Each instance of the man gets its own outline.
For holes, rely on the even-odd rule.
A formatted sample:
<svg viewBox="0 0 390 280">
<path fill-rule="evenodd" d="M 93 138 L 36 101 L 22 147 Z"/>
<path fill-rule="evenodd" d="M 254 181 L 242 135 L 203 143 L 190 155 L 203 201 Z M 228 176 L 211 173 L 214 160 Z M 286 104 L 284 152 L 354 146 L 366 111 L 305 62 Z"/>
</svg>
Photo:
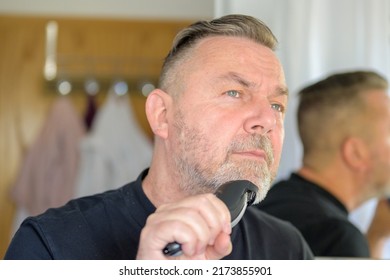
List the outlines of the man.
<svg viewBox="0 0 390 280">
<path fill-rule="evenodd" d="M 263 200 L 276 173 L 279 162 L 284 134 L 283 124 L 287 99 L 287 90 L 282 68 L 273 51 L 277 42 L 270 30 L 261 22 L 249 16 L 231 15 L 210 21 L 200 21 L 181 31 L 177 36 L 162 68 L 159 88 L 150 93 L 146 102 L 146 114 L 155 138 L 154 152 L 150 169 L 144 171 L 136 181 L 117 190 L 72 201 L 60 209 L 51 209 L 44 214 L 26 221 L 15 236 L 5 257 L 10 259 L 31 258 L 56 259 L 299 259 L 312 258 L 312 253 L 298 231 L 289 224 L 262 213 L 255 208 L 249 208 L 238 225 L 231 229 L 229 211 L 225 204 L 213 194 L 219 186 L 228 181 L 242 179 L 249 180 L 258 187 L 257 201 Z M 162 252 L 166 245 L 175 241 L 182 245 L 182 254 L 178 256 L 167 256 Z"/>
<path fill-rule="evenodd" d="M 374 219 L 367 233 L 367 239 L 348 219 L 348 214 L 370 198 L 377 197 L 384 197 L 390 193 L 390 100 L 387 94 L 388 84 L 386 80 L 375 72 L 365 71 L 338 73 L 305 88 L 300 91 L 300 102 L 298 108 L 298 127 L 303 146 L 303 160 L 302 167 L 288 179 L 280 182 L 273 186 L 266 198 L 258 207 L 262 210 L 279 218 L 289 221 L 299 229 L 316 256 L 327 257 L 347 257 L 380 258 L 384 240 L 390 236 L 390 204 L 384 199 L 379 201 Z"/>
</svg>

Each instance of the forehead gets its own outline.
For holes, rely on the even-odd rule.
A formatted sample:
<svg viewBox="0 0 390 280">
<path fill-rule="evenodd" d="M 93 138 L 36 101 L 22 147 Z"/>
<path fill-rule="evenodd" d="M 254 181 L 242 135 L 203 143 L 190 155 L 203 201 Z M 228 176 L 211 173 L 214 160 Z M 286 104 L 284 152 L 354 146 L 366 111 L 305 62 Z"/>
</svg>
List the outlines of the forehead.
<svg viewBox="0 0 390 280">
<path fill-rule="evenodd" d="M 280 66 L 279 61 L 272 50 L 250 39 L 241 37 L 223 36 L 213 36 L 200 40 L 194 48 L 192 55 L 192 57 L 196 57 L 197 60 L 207 64 L 207 63 L 211 64 L 217 61 L 224 62 L 222 61 L 229 62 L 230 61 L 235 63 L 260 62 L 274 64 L 274 66 Z"/>
<path fill-rule="evenodd" d="M 183 70 L 191 74 L 201 72 L 210 77 L 219 76 L 225 73 L 232 71 L 240 73 L 246 77 L 251 81 L 255 83 L 260 82 L 264 78 L 271 78 L 280 83 L 285 84 L 284 72 L 278 58 L 272 50 L 254 41 L 247 38 L 224 36 L 215 36 L 200 40 L 189 54 L 187 63 Z"/>
</svg>

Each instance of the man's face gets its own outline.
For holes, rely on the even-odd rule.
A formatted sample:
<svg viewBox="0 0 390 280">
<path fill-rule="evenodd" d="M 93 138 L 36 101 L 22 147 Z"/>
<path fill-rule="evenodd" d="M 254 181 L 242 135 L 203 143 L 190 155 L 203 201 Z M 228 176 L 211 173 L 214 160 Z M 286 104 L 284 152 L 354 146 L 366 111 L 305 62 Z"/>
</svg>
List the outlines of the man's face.
<svg viewBox="0 0 390 280">
<path fill-rule="evenodd" d="M 371 183 L 376 189 L 377 194 L 385 194 L 390 197 L 390 121 L 390 100 L 385 91 L 383 90 L 375 90 L 370 93 L 368 100 L 371 112 L 371 119 L 369 121 L 368 131 L 372 131 L 372 140 L 370 144 L 371 158 L 370 156 L 371 168 Z"/>
<path fill-rule="evenodd" d="M 264 198 L 277 171 L 279 163 L 284 135 L 284 114 L 287 103 L 287 91 L 281 65 L 273 52 L 267 48 L 247 39 L 231 37 L 214 37 L 201 40 L 188 58 L 180 67 L 182 82 L 178 100 L 176 101 L 170 133 L 171 143 L 170 151 L 175 162 L 182 189 L 190 193 L 214 192 L 217 187 L 229 180 L 247 179 L 259 186 L 258 200 Z"/>
</svg>

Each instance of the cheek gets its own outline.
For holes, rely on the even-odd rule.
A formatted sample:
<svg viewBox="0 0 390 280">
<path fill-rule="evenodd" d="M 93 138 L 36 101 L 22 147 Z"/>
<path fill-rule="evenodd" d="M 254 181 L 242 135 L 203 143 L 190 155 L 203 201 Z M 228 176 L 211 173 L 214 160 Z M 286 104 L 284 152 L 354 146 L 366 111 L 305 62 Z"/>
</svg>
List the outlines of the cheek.
<svg viewBox="0 0 390 280">
<path fill-rule="evenodd" d="M 212 158 L 216 160 L 223 156 L 222 153 L 228 142 L 228 130 L 221 125 L 218 120 L 210 116 L 204 115 L 200 115 L 197 117 L 187 118 L 186 120 L 185 129 L 183 130 L 182 141 L 184 144 L 187 154 L 192 154 L 195 159 L 208 161 Z"/>
<path fill-rule="evenodd" d="M 284 122 L 285 121 L 280 121 L 276 128 L 275 129 L 275 135 L 277 136 L 279 144 L 281 147 L 283 144 L 285 135 Z"/>
<path fill-rule="evenodd" d="M 379 172 L 383 172 L 390 175 L 388 171 L 390 168 L 390 138 L 388 139 L 387 140 L 384 136 L 382 141 L 377 141 L 372 147 L 371 159 L 373 171 L 374 173 Z"/>
<path fill-rule="evenodd" d="M 239 118 L 229 115 L 216 114 L 214 109 L 213 112 L 208 111 L 200 114 L 197 120 L 198 125 L 202 131 L 210 141 L 210 145 L 216 145 L 227 146 L 231 142 L 235 135 L 239 134 L 242 127 L 242 121 L 239 120 Z"/>
<path fill-rule="evenodd" d="M 376 148 L 376 152 L 378 157 L 382 158 L 383 161 L 386 162 L 390 163 L 390 135 L 387 137 L 383 137 L 384 141 L 380 144 L 375 147 Z"/>
<path fill-rule="evenodd" d="M 382 155 L 383 158 L 383 161 L 386 162 L 388 167 L 390 167 L 390 138 L 388 142 L 387 140 L 387 142 L 384 150 L 378 152 Z"/>
<path fill-rule="evenodd" d="M 274 165 L 276 169 L 278 168 L 281 156 L 283 146 L 284 138 L 284 130 L 282 126 L 281 127 L 276 129 L 271 136 L 271 139 L 273 148 L 274 156 L 275 160 Z"/>
</svg>

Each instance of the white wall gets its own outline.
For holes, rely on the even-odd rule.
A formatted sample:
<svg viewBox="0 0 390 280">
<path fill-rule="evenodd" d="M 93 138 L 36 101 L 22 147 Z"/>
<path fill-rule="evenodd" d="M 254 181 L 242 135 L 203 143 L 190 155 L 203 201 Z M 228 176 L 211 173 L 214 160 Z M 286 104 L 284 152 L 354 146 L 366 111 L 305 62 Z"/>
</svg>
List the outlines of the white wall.
<svg viewBox="0 0 390 280">
<path fill-rule="evenodd" d="M 214 0 L 32 0 L 0 0 L 0 14 L 18 14 L 35 15 L 58 16 L 73 16 L 94 17 L 113 18 L 168 19 L 175 19 L 179 20 L 212 18 L 214 15 Z"/>
</svg>

